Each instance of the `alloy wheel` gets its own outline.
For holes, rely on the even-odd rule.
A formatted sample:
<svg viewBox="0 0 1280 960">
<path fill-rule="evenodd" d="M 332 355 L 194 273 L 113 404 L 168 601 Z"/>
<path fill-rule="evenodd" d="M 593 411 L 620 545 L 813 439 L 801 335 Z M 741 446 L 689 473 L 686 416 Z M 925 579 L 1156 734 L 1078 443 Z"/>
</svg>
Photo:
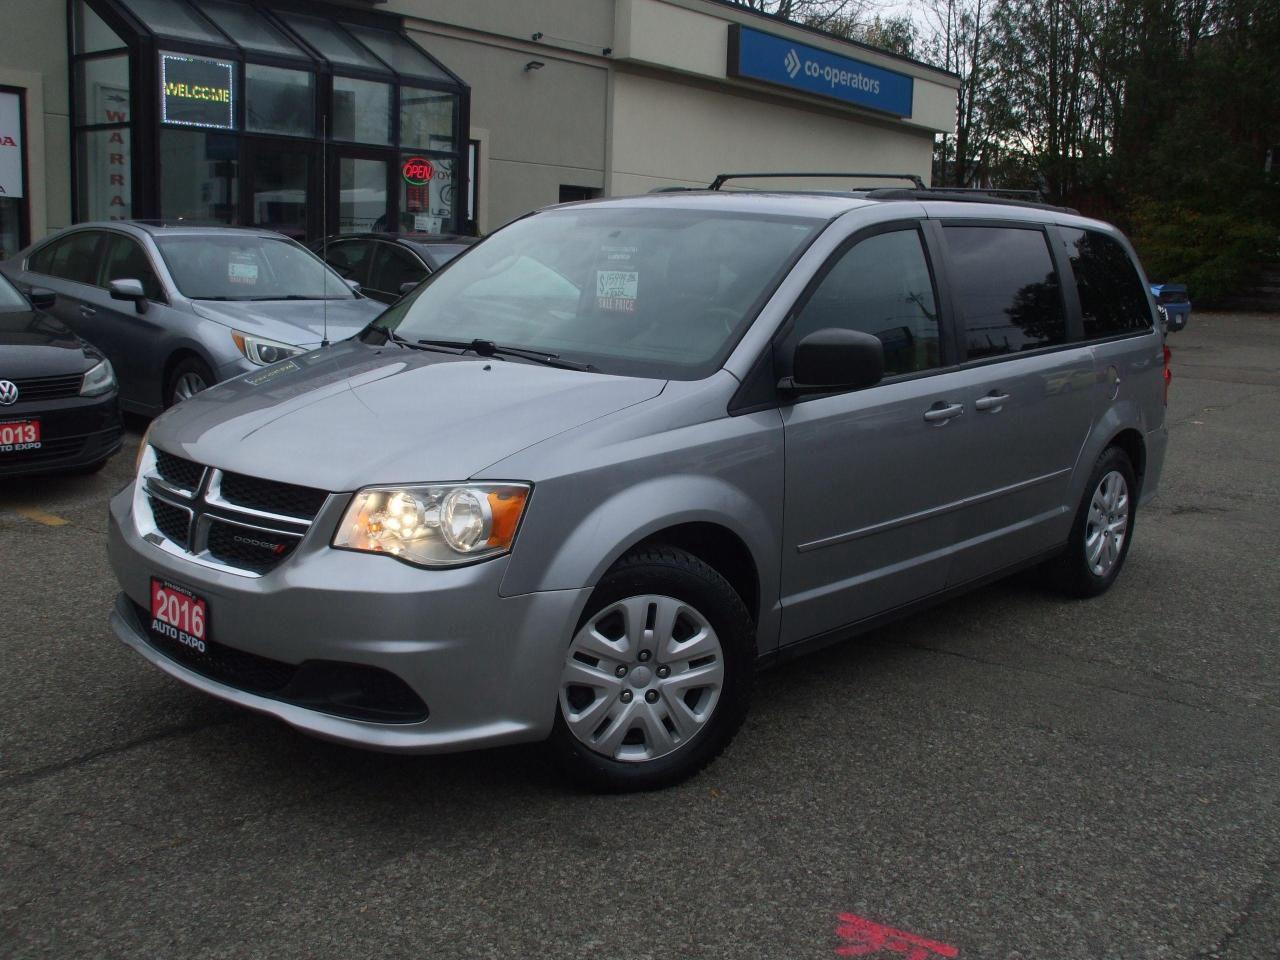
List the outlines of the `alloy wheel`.
<svg viewBox="0 0 1280 960">
<path fill-rule="evenodd" d="M 561 677 L 560 706 L 567 726 L 577 740 L 591 750 L 613 760 L 635 762 L 653 760 L 672 753 L 691 741 L 713 716 L 724 682 L 724 657 L 719 637 L 705 616 L 689 604 L 668 596 L 644 595 L 627 598 L 603 607 L 582 626 L 570 644 Z"/>
<path fill-rule="evenodd" d="M 208 385 L 200 374 L 193 372 L 186 372 L 179 377 L 175 383 L 173 390 L 175 402 L 185 400 L 206 389 Z"/>
<path fill-rule="evenodd" d="M 1103 476 L 1092 496 L 1085 528 L 1085 557 L 1090 570 L 1097 577 L 1106 577 L 1115 566 L 1121 555 L 1128 529 L 1130 497 L 1128 486 L 1124 477 L 1119 471 L 1111 471 Z"/>
</svg>

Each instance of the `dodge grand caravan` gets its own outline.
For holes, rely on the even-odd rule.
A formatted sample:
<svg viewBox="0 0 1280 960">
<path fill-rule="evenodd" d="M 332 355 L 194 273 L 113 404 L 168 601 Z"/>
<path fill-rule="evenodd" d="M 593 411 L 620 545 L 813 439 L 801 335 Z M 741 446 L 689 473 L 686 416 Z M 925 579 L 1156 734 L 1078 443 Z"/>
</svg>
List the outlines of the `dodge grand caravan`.
<svg viewBox="0 0 1280 960">
<path fill-rule="evenodd" d="M 702 768 L 724 748 L 744 718 L 756 666 L 828 642 L 1026 566 L 1039 565 L 1067 593 L 1088 598 L 1112 586 L 1133 540 L 1136 509 L 1156 492 L 1166 449 L 1167 357 L 1148 286 L 1129 244 L 1113 227 L 1054 208 L 911 189 L 840 193 L 679 192 L 548 208 L 510 224 L 437 273 L 348 342 L 286 359 L 203 392 L 155 421 L 140 450 L 136 480 L 110 503 L 110 557 L 123 590 L 110 619 L 120 639 L 182 682 L 335 741 L 388 751 L 436 752 L 542 739 L 573 776 L 599 789 L 642 789 L 670 784 Z"/>
</svg>

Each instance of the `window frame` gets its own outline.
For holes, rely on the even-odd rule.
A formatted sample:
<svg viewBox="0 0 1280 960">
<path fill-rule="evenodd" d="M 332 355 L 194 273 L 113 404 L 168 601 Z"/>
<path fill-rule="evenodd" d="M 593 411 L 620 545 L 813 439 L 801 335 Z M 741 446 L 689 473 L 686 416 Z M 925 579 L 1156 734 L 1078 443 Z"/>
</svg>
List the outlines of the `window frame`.
<svg viewBox="0 0 1280 960">
<path fill-rule="evenodd" d="M 1053 223 L 1048 226 L 1055 258 L 1061 261 L 1060 273 L 1071 280 L 1063 287 L 1069 309 L 1074 313 L 1078 343 L 1091 345 L 1109 343 L 1142 336 L 1148 336 L 1159 329 L 1158 313 L 1148 280 L 1132 248 L 1123 236 L 1089 225 Z M 1122 250 L 1139 283 L 1148 305 L 1150 323 L 1147 327 L 1093 338 L 1087 337 L 1084 330 L 1083 308 L 1079 298 L 1078 282 L 1076 278 L 1064 229 L 1078 230 L 1099 234 L 1115 242 Z"/>
<path fill-rule="evenodd" d="M 910 231 L 917 234 L 931 280 L 938 315 L 940 362 L 938 366 L 914 372 L 886 376 L 866 390 L 876 389 L 883 385 L 900 383 L 941 374 L 958 368 L 951 298 L 944 293 L 946 278 L 934 249 L 935 241 L 930 235 L 929 220 L 921 216 L 900 218 L 871 225 L 855 231 L 841 241 L 810 279 L 790 307 L 766 349 L 772 356 L 773 389 L 776 396 L 776 382 L 789 374 L 791 359 L 797 345 L 793 336 L 797 319 L 828 275 L 850 250 L 864 241 L 883 234 Z M 857 391 L 842 389 L 787 397 L 787 404 L 796 404 Z"/>
<path fill-rule="evenodd" d="M 56 256 L 57 247 L 65 243 L 69 243 L 82 234 L 94 236 L 93 271 L 94 281 L 87 282 L 47 272 L 30 271 L 40 276 L 68 283 L 75 283 L 92 288 L 97 288 L 96 280 L 101 274 L 104 250 L 103 241 L 109 231 L 97 226 L 67 230 L 52 237 L 44 244 L 32 251 L 25 263 L 29 265 L 31 257 L 42 251 L 47 249 L 52 251 L 51 256 Z"/>
<path fill-rule="evenodd" d="M 1055 225 L 1045 221 L 980 217 L 946 217 L 932 220 L 939 254 L 948 278 L 947 297 L 953 318 L 956 354 L 959 359 L 958 366 L 967 369 L 1065 350 L 1078 348 L 1083 342 L 1079 303 L 1075 293 L 1074 276 L 1065 260 L 1065 251 L 1058 236 L 1051 230 Z M 1063 342 L 1027 350 L 971 359 L 968 355 L 966 323 L 956 284 L 950 280 L 956 274 L 944 233 L 945 227 L 979 227 L 1028 230 L 1040 233 L 1045 242 L 1050 259 L 1058 278 L 1060 300 L 1064 311 L 1065 333 Z"/>
</svg>

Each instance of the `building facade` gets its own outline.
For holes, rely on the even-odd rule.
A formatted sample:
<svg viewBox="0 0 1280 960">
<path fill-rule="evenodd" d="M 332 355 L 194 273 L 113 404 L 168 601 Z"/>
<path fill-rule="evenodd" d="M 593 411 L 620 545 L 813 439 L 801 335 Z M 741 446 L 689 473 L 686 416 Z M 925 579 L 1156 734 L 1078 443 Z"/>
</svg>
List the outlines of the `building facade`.
<svg viewBox="0 0 1280 960">
<path fill-rule="evenodd" d="M 871 170 L 929 177 L 934 137 L 953 128 L 957 81 L 949 73 L 713 0 L 398 0 L 327 3 L 302 0 L 36 0 L 41 14 L 14 18 L 0 41 L 0 248 L 6 254 L 69 223 L 105 219 L 184 219 L 271 227 L 301 239 L 363 230 L 488 231 L 529 210 L 565 200 L 705 184 L 720 172 L 742 170 Z"/>
</svg>

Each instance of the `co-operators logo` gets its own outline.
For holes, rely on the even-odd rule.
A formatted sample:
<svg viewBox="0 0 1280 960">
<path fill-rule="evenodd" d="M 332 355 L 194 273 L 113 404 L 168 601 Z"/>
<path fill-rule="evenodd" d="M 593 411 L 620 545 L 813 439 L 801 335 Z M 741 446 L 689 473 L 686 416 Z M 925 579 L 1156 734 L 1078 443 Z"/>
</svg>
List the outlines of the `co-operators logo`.
<svg viewBox="0 0 1280 960">
<path fill-rule="evenodd" d="M 791 79 L 795 79 L 802 66 L 802 63 L 794 47 L 788 51 L 784 61 L 786 71 Z"/>
</svg>

